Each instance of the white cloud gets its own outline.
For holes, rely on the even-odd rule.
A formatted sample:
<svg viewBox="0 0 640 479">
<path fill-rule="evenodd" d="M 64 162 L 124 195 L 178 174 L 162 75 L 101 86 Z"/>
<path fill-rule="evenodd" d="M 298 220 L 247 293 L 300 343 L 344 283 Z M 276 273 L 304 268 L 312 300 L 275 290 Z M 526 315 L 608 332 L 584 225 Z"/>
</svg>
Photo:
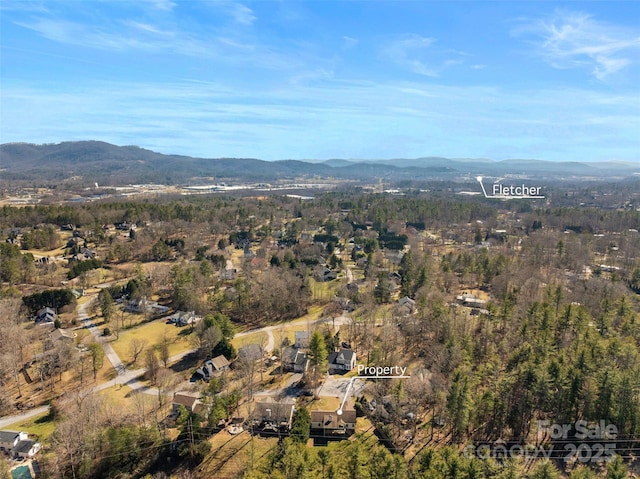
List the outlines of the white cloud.
<svg viewBox="0 0 640 479">
<path fill-rule="evenodd" d="M 289 54 L 271 46 L 255 43 L 251 37 L 239 35 L 232 31 L 221 29 L 205 32 L 195 32 L 183 27 L 179 28 L 169 22 L 162 22 L 154 24 L 129 20 L 117 20 L 97 24 L 88 22 L 84 23 L 49 17 L 38 17 L 27 20 L 16 21 L 15 24 L 34 31 L 43 37 L 62 44 L 118 52 L 140 51 L 150 53 L 176 54 L 186 57 L 215 59 L 226 64 L 243 65 L 272 70 L 289 70 L 297 67 L 297 62 Z"/>
<path fill-rule="evenodd" d="M 33 88 L 18 83 L 2 85 L 2 105 L 3 141 L 53 142 L 68 139 L 102 139 L 118 144 L 139 144 L 164 151 L 202 156 L 239 156 L 269 159 L 327 157 L 384 157 L 436 155 L 466 157 L 535 157 L 543 159 L 606 159 L 614 156 L 622 159 L 635 160 L 640 143 L 635 134 L 640 126 L 634 93 L 611 95 L 587 89 L 508 90 L 498 87 L 427 85 L 423 82 L 345 82 L 330 78 L 330 72 L 318 71 L 318 79 L 289 84 L 281 88 L 258 87 L 248 90 L 231 84 L 185 80 L 172 83 L 92 83 L 71 94 L 51 88 Z"/>
<path fill-rule="evenodd" d="M 463 63 L 462 58 L 467 57 L 467 53 L 451 49 L 437 48 L 436 39 L 415 34 L 407 34 L 391 41 L 383 48 L 382 53 L 383 57 L 419 75 L 435 78 L 440 76 L 442 72 L 451 67 Z"/>
<path fill-rule="evenodd" d="M 533 36 L 540 53 L 547 62 L 557 69 L 578 68 L 589 68 L 592 75 L 601 81 L 632 64 L 640 52 L 640 31 L 618 26 L 595 20 L 591 15 L 579 12 L 570 12 L 558 10 L 550 17 L 527 22 L 513 31 L 516 36 Z"/>
<path fill-rule="evenodd" d="M 426 51 L 431 47 L 435 40 L 431 38 L 415 34 L 407 34 L 401 38 L 391 41 L 383 50 L 383 55 L 388 59 L 395 63 L 404 67 L 418 74 L 431 77 L 438 77 L 438 71 L 431 66 L 425 61 Z"/>
<path fill-rule="evenodd" d="M 344 36 L 342 37 L 343 43 L 343 48 L 345 49 L 349 49 L 355 47 L 359 42 L 359 40 L 355 38 L 348 36 Z"/>
<path fill-rule="evenodd" d="M 167 11 L 171 11 L 176 5 L 173 1 L 169 0 L 153 0 L 153 3 L 156 9 Z"/>
<path fill-rule="evenodd" d="M 233 4 L 233 9 L 232 11 L 235 21 L 241 24 L 246 25 L 251 25 L 257 18 L 254 13 L 253 10 L 246 6 L 241 4 Z"/>
<path fill-rule="evenodd" d="M 241 3 L 229 0 L 218 0 L 213 4 L 227 14 L 238 24 L 246 26 L 250 26 L 258 19 L 252 9 Z"/>
</svg>

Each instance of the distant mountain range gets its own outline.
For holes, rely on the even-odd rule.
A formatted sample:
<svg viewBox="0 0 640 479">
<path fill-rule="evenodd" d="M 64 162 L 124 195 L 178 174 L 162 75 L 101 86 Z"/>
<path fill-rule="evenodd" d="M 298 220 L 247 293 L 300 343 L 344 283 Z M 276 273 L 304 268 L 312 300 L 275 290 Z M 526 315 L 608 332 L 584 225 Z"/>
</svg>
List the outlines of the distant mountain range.
<svg viewBox="0 0 640 479">
<path fill-rule="evenodd" d="M 622 178 L 640 174 L 640 163 L 608 162 L 558 162 L 518 159 L 498 161 L 486 159 L 453 159 L 437 157 L 379 160 L 355 160 L 333 159 L 324 161 L 312 160 L 263 161 L 258 159 L 228 158 L 207 159 L 176 155 L 166 155 L 134 146 L 118 146 L 99 141 L 80 141 L 40 145 L 25 143 L 8 143 L 0 145 L 0 179 L 11 181 L 59 182 L 73 180 L 88 184 L 114 185 L 144 183 L 179 184 L 195 184 L 216 181 L 274 182 L 280 180 L 338 179 L 368 182 L 377 181 L 394 182 L 471 179 L 477 175 L 498 177 L 520 175 L 534 179 L 593 178 Z"/>
</svg>

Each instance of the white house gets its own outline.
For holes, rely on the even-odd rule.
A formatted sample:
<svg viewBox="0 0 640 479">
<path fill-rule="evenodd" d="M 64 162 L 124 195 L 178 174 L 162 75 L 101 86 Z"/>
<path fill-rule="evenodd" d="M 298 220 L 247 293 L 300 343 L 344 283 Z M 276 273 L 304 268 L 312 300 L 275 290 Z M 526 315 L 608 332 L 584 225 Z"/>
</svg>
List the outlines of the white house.
<svg viewBox="0 0 640 479">
<path fill-rule="evenodd" d="M 173 323 L 177 326 L 184 326 L 196 323 L 201 320 L 201 317 L 197 315 L 194 311 L 188 312 L 178 311 L 169 317 L 169 321 Z"/>
<path fill-rule="evenodd" d="M 41 448 L 41 444 L 32 440 L 28 439 L 28 433 L 24 432 L 10 431 L 0 431 L 0 451 L 3 451 L 14 457 L 19 457 L 26 458 L 34 456 Z"/>
<path fill-rule="evenodd" d="M 295 334 L 294 347 L 299 349 L 303 348 L 307 348 L 309 345 L 309 332 L 307 331 L 296 331 Z"/>
<path fill-rule="evenodd" d="M 328 366 L 330 370 L 339 371 L 348 371 L 352 370 L 355 366 L 356 362 L 356 354 L 353 350 L 347 349 L 340 349 L 339 351 L 331 353 L 328 357 Z"/>
</svg>

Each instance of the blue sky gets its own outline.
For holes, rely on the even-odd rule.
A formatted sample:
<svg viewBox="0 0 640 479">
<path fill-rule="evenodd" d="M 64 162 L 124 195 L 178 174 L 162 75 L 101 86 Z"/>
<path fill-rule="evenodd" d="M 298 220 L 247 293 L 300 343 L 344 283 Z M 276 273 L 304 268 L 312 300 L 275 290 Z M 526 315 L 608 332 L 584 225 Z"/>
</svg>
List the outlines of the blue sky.
<svg viewBox="0 0 640 479">
<path fill-rule="evenodd" d="M 239 2 L 222 0 L 48 1 L 4 0 L 0 4 L 0 142 L 50 142 L 96 139 L 122 145 L 137 145 L 158 151 L 205 157 L 248 157 L 265 159 L 388 158 L 435 156 L 502 159 L 517 158 L 585 161 L 608 160 L 640 161 L 640 1 L 571 2 L 429 1 L 279 1 Z"/>
</svg>

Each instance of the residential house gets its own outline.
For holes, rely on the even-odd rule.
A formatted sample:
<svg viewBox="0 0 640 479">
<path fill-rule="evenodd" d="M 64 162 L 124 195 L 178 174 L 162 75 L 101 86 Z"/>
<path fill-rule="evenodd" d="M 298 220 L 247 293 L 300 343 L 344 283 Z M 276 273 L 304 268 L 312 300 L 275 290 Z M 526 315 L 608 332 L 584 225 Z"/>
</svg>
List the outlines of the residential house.
<svg viewBox="0 0 640 479">
<path fill-rule="evenodd" d="M 368 261 L 367 257 L 361 257 L 356 260 L 355 265 L 360 268 L 364 268 L 367 266 L 368 262 Z"/>
<path fill-rule="evenodd" d="M 125 221 L 119 223 L 115 223 L 114 225 L 117 230 L 125 231 L 129 231 L 130 229 L 135 228 L 135 224 Z"/>
<path fill-rule="evenodd" d="M 295 399 L 286 397 L 278 401 L 272 398 L 266 398 L 260 401 L 255 402 L 253 411 L 251 413 L 251 418 L 256 426 L 263 431 L 271 431 L 276 432 L 283 431 L 287 431 L 291 428 L 293 416 L 295 409 Z"/>
<path fill-rule="evenodd" d="M 76 335 L 72 330 L 60 328 L 55 328 L 49 335 L 50 339 L 54 344 L 59 341 L 73 343 L 75 339 Z"/>
<path fill-rule="evenodd" d="M 48 307 L 46 307 L 39 310 L 34 320 L 36 324 L 53 324 L 56 319 L 57 319 L 57 315 L 53 309 Z"/>
<path fill-rule="evenodd" d="M 347 349 L 341 349 L 336 352 L 332 352 L 328 357 L 328 366 L 329 370 L 336 371 L 348 371 L 352 370 L 355 366 L 356 362 L 356 354 L 353 350 Z"/>
<path fill-rule="evenodd" d="M 154 314 L 158 314 L 161 315 L 167 313 L 169 309 L 167 306 L 161 305 L 154 301 L 150 301 L 149 303 L 148 301 L 148 307 L 150 311 Z"/>
<path fill-rule="evenodd" d="M 356 412 L 354 408 L 352 400 L 348 399 L 343 406 L 340 414 L 338 414 L 337 409 L 328 410 L 322 409 L 310 410 L 311 422 L 311 430 L 312 434 L 320 434 L 324 436 L 347 436 L 355 432 L 356 420 Z"/>
<path fill-rule="evenodd" d="M 230 364 L 226 357 L 224 355 L 220 355 L 208 361 L 207 362 L 207 363 L 211 363 L 212 367 L 213 367 L 215 372 L 221 372 L 225 371 L 229 369 Z"/>
<path fill-rule="evenodd" d="M 124 307 L 124 312 L 137 313 L 144 313 L 147 308 L 147 298 L 133 298 L 128 300 Z"/>
<path fill-rule="evenodd" d="M 246 246 L 245 246 L 243 251 L 243 255 L 245 259 L 250 259 L 254 257 L 255 255 L 255 254 L 251 249 L 249 245 L 248 245 Z"/>
<path fill-rule="evenodd" d="M 401 288 L 402 278 L 400 274 L 396 272 L 392 272 L 388 274 L 389 284 L 389 289 L 390 293 L 394 293 Z"/>
<path fill-rule="evenodd" d="M 30 458 L 34 456 L 40 451 L 42 447 L 40 443 L 33 440 L 27 439 L 19 442 L 13 450 L 14 456 L 24 459 Z"/>
<path fill-rule="evenodd" d="M 94 249 L 86 248 L 85 249 L 84 247 L 80 249 L 80 252 L 84 257 L 86 259 L 96 258 L 97 253 Z"/>
<path fill-rule="evenodd" d="M 192 392 L 184 391 L 175 393 L 172 402 L 172 411 L 174 414 L 178 414 L 181 406 L 185 407 L 189 412 L 199 414 L 206 410 L 206 406 L 200 399 L 200 392 Z"/>
<path fill-rule="evenodd" d="M 337 272 L 325 267 L 323 269 L 322 267 L 316 277 L 319 281 L 325 282 L 335 280 L 337 277 Z"/>
<path fill-rule="evenodd" d="M 216 374 L 228 370 L 230 364 L 226 357 L 222 355 L 216 357 L 205 361 L 202 366 L 197 369 L 192 375 L 191 382 L 202 381 L 208 382 Z"/>
<path fill-rule="evenodd" d="M 288 372 L 301 373 L 305 372 L 309 364 L 309 360 L 306 353 L 295 347 L 288 347 L 283 350 L 282 357 L 282 365 L 283 371 Z"/>
<path fill-rule="evenodd" d="M 297 331 L 293 334 L 295 334 L 294 347 L 299 349 L 303 348 L 307 348 L 309 346 L 309 342 L 310 336 L 308 331 Z"/>
<path fill-rule="evenodd" d="M 400 314 L 405 315 L 409 315 L 414 313 L 416 309 L 415 301 L 407 296 L 403 296 L 405 297 L 400 298 L 397 305 L 397 309 Z"/>
<path fill-rule="evenodd" d="M 220 273 L 220 279 L 223 280 L 234 280 L 236 276 L 237 270 L 234 268 L 224 268 Z"/>
<path fill-rule="evenodd" d="M 391 263 L 397 265 L 401 263 L 402 258 L 404 254 L 403 251 L 401 251 L 385 249 L 384 251 L 384 255 L 387 260 Z"/>
<path fill-rule="evenodd" d="M 0 450 L 7 451 L 12 451 L 20 440 L 27 440 L 29 435 L 25 432 L 9 431 L 0 431 Z"/>
<path fill-rule="evenodd" d="M 169 317 L 169 322 L 174 324 L 180 327 L 197 323 L 201 320 L 200 316 L 196 315 L 195 311 L 188 312 L 178 311 Z"/>
<path fill-rule="evenodd" d="M 26 458 L 31 457 L 37 453 L 41 448 L 40 444 L 28 438 L 27 432 L 7 431 L 5 430 L 0 432 L 0 451 L 3 451 L 14 457 L 19 457 Z"/>
<path fill-rule="evenodd" d="M 469 293 L 465 293 L 456 297 L 457 302 L 467 307 L 476 308 L 484 308 L 486 305 L 486 301 L 478 298 L 476 295 Z"/>
<path fill-rule="evenodd" d="M 73 237 L 69 239 L 66 244 L 66 248 L 75 248 L 79 247 L 80 243 L 81 243 L 81 239 L 77 237 Z"/>
</svg>

